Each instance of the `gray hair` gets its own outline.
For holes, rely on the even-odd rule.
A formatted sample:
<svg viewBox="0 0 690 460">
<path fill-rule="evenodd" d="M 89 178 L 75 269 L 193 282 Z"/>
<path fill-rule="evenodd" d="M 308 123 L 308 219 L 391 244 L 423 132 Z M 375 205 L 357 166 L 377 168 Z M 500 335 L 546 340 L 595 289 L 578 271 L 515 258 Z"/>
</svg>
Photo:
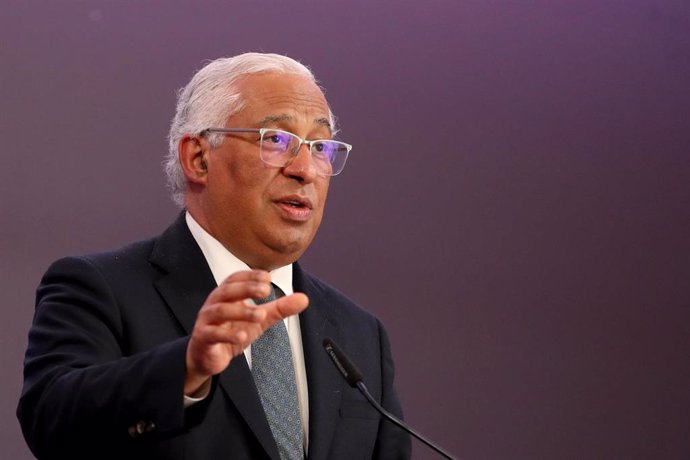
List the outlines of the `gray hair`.
<svg viewBox="0 0 690 460">
<path fill-rule="evenodd" d="M 164 168 L 173 201 L 183 208 L 186 182 L 178 157 L 178 144 L 186 134 L 197 134 L 208 127 L 223 127 L 230 116 L 239 112 L 244 106 L 242 96 L 235 86 L 239 78 L 246 75 L 265 72 L 300 75 L 317 84 L 314 74 L 305 66 L 290 57 L 274 54 L 246 53 L 237 56 L 217 59 L 210 62 L 197 72 L 188 84 L 178 92 L 176 113 L 171 124 L 168 138 L 169 146 L 168 153 L 164 161 Z M 222 142 L 222 134 L 211 134 L 208 139 L 212 148 L 218 147 Z M 335 119 L 329 109 L 332 128 L 335 132 Z"/>
</svg>

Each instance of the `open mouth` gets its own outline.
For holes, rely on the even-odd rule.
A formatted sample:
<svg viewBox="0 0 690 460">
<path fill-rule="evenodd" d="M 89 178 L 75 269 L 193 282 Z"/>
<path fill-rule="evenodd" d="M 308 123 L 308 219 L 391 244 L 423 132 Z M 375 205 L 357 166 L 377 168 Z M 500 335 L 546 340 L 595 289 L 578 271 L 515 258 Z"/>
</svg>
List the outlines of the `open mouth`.
<svg viewBox="0 0 690 460">
<path fill-rule="evenodd" d="M 298 208 L 304 208 L 306 207 L 305 204 L 299 201 L 293 200 L 286 200 L 281 203 L 283 203 L 291 207 Z"/>
<path fill-rule="evenodd" d="M 312 202 L 308 199 L 297 195 L 292 195 L 290 196 L 282 197 L 275 202 L 283 211 L 286 218 L 290 220 L 299 221 L 305 221 L 309 219 L 312 214 L 313 206 Z"/>
<path fill-rule="evenodd" d="M 312 209 L 313 207 L 311 203 L 308 199 L 295 195 L 293 196 L 284 197 L 278 200 L 278 203 L 292 208 L 299 209 Z"/>
</svg>

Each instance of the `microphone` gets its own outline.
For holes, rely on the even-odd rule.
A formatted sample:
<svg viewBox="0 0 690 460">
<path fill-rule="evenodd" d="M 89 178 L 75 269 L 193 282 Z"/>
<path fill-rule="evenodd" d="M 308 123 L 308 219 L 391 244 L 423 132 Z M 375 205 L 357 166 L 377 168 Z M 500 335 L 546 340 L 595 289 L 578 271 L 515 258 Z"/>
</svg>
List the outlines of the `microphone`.
<svg viewBox="0 0 690 460">
<path fill-rule="evenodd" d="M 349 385 L 353 388 L 357 388 L 372 406 L 381 414 L 390 421 L 425 444 L 444 457 L 450 460 L 458 460 L 442 449 L 431 441 L 415 431 L 402 421 L 386 410 L 377 402 L 369 392 L 364 383 L 362 374 L 352 361 L 345 354 L 330 338 L 326 337 L 323 341 L 323 347 L 335 365 Z"/>
</svg>

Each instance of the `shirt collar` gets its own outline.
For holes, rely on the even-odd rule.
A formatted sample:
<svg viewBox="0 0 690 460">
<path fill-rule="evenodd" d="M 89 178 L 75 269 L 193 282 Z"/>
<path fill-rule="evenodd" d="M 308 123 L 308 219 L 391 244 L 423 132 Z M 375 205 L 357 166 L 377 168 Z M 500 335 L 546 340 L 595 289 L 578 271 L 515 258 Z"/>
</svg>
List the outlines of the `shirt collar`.
<svg viewBox="0 0 690 460">
<path fill-rule="evenodd" d="M 198 224 L 194 219 L 189 212 L 185 212 L 185 219 L 188 227 L 204 256 L 214 277 L 216 284 L 220 284 L 227 277 L 236 272 L 251 269 L 248 265 L 233 254 Z M 271 271 L 270 273 L 272 282 L 276 285 L 287 295 L 293 294 L 292 275 L 293 275 L 292 264 L 290 264 Z"/>
</svg>

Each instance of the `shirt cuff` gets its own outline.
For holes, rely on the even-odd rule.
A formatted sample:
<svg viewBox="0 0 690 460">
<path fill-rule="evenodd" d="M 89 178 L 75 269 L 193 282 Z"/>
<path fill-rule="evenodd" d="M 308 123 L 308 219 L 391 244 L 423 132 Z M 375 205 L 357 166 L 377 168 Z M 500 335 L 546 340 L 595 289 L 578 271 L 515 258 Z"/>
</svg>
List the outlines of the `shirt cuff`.
<svg viewBox="0 0 690 460">
<path fill-rule="evenodd" d="M 185 409 L 204 400 L 208 396 L 210 392 L 211 384 L 212 379 L 208 379 L 194 394 L 194 396 L 190 396 L 184 395 L 183 406 Z"/>
</svg>

